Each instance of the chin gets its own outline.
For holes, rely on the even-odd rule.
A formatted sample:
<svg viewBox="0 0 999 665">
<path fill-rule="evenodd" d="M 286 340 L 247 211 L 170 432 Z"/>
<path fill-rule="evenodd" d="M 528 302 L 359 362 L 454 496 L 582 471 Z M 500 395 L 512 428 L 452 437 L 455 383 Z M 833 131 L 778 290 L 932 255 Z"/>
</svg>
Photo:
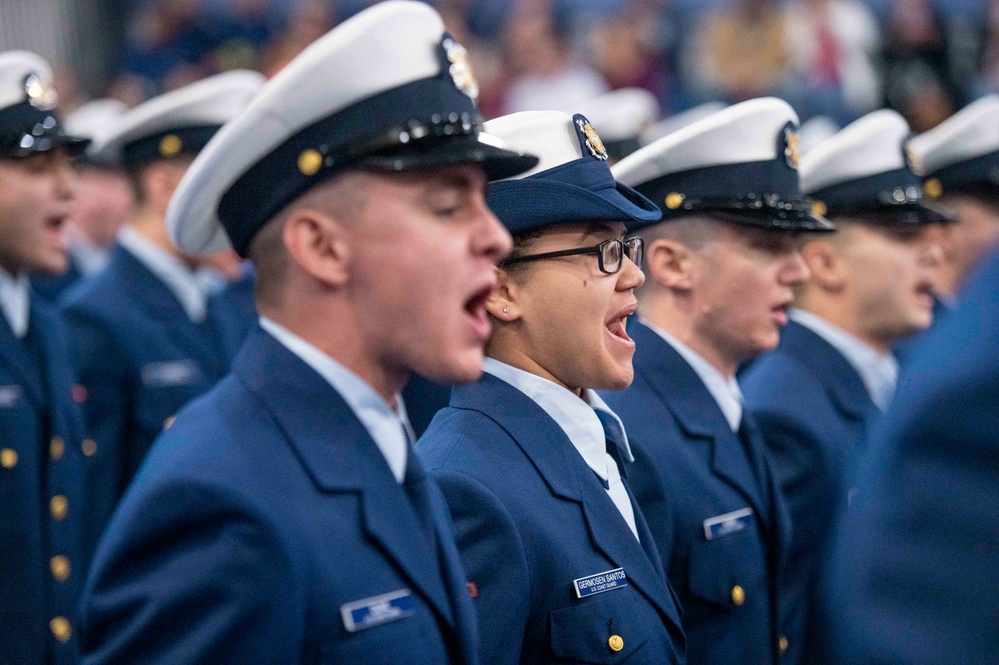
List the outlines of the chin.
<svg viewBox="0 0 999 665">
<path fill-rule="evenodd" d="M 484 354 L 481 349 L 461 353 L 457 353 L 449 357 L 432 359 L 427 364 L 427 368 L 413 368 L 415 372 L 433 381 L 446 384 L 457 384 L 470 383 L 481 378 Z"/>
<path fill-rule="evenodd" d="M 622 390 L 630 386 L 634 378 L 634 370 L 630 358 L 626 366 L 616 364 L 595 381 L 593 381 L 593 385 L 586 387 L 596 390 L 600 390 L 615 391 Z"/>
<path fill-rule="evenodd" d="M 58 256 L 40 257 L 38 261 L 28 268 L 29 271 L 41 273 L 56 276 L 66 273 L 70 267 L 68 259 L 65 255 L 56 255 Z"/>
</svg>

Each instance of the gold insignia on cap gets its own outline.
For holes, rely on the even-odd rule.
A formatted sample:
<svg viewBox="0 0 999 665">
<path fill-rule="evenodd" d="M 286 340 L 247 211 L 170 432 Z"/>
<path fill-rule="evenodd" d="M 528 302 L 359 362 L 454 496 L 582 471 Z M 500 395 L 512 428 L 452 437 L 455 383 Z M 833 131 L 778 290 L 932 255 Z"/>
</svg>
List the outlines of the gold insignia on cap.
<svg viewBox="0 0 999 665">
<path fill-rule="evenodd" d="M 308 149 L 300 153 L 297 162 L 298 168 L 303 175 L 311 176 L 317 173 L 321 168 L 323 161 L 323 156 L 316 150 L 312 149 Z"/>
<path fill-rule="evenodd" d="M 786 163 L 793 169 L 797 169 L 800 161 L 800 152 L 799 137 L 797 131 L 788 128 L 784 130 L 785 134 L 785 147 L 784 154 Z"/>
<path fill-rule="evenodd" d="M 906 144 L 905 149 L 905 154 L 907 163 L 911 170 L 917 175 L 922 176 L 925 172 L 923 162 L 916 152 L 912 149 L 911 145 Z"/>
<path fill-rule="evenodd" d="M 683 204 L 685 197 L 683 194 L 672 192 L 665 197 L 665 204 L 668 209 L 673 210 L 678 209 Z"/>
<path fill-rule="evenodd" d="M 815 200 L 812 202 L 812 206 L 811 210 L 813 215 L 820 216 L 825 216 L 828 211 L 827 205 L 823 202 L 819 200 Z"/>
<path fill-rule="evenodd" d="M 603 143 L 592 124 L 582 119 L 577 119 L 576 122 L 580 130 L 584 134 L 587 147 L 593 156 L 601 160 L 608 160 L 608 154 Z"/>
<path fill-rule="evenodd" d="M 479 87 L 472 67 L 467 49 L 449 36 L 444 38 L 442 45 L 445 50 L 450 65 L 448 71 L 456 87 L 474 101 L 478 101 Z"/>
<path fill-rule="evenodd" d="M 940 198 L 943 194 L 943 186 L 940 180 L 936 178 L 930 178 L 923 183 L 923 190 L 925 195 L 930 198 L 935 199 Z"/>
<path fill-rule="evenodd" d="M 31 74 L 25 79 L 24 88 L 27 99 L 31 106 L 37 109 L 47 111 L 55 108 L 58 101 L 58 96 L 54 88 L 48 83 L 44 83 L 36 74 Z"/>
<path fill-rule="evenodd" d="M 177 136 L 173 134 L 168 134 L 162 138 L 159 144 L 159 152 L 162 157 L 173 157 L 179 154 L 183 148 L 183 141 Z"/>
</svg>

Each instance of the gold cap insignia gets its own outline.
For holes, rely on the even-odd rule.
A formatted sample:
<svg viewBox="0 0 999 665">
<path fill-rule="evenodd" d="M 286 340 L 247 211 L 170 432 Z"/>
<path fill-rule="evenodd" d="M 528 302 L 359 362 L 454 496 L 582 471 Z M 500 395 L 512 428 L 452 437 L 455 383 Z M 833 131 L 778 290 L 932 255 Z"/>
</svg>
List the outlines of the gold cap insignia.
<svg viewBox="0 0 999 665">
<path fill-rule="evenodd" d="M 159 152 L 162 157 L 173 157 L 179 154 L 183 148 L 183 141 L 177 136 L 173 134 L 168 134 L 162 138 L 159 144 Z"/>
<path fill-rule="evenodd" d="M 943 186 L 940 180 L 936 178 L 930 178 L 923 183 L 923 191 L 926 196 L 932 199 L 939 199 L 943 194 Z"/>
<path fill-rule="evenodd" d="M 472 68 L 468 52 L 466 48 L 449 36 L 445 36 L 442 45 L 445 50 L 447 58 L 450 63 L 448 71 L 456 87 L 474 101 L 478 101 L 479 87 Z"/>
<path fill-rule="evenodd" d="M 608 154 L 605 147 L 595 129 L 590 122 L 578 116 L 576 123 L 584 136 L 586 145 L 593 156 L 601 160 L 608 160 Z"/>
<path fill-rule="evenodd" d="M 788 128 L 784 130 L 785 146 L 784 154 L 785 160 L 789 167 L 793 169 L 797 169 L 800 161 L 800 154 L 799 137 L 797 131 Z"/>
<path fill-rule="evenodd" d="M 811 211 L 813 215 L 820 216 L 825 216 L 828 211 L 827 205 L 823 201 L 817 200 L 813 200 Z"/>
<path fill-rule="evenodd" d="M 323 161 L 322 155 L 317 151 L 313 149 L 307 149 L 300 154 L 297 161 L 298 167 L 301 173 L 307 176 L 311 176 L 317 173 L 321 168 Z"/>
<path fill-rule="evenodd" d="M 58 96 L 55 90 L 50 84 L 42 82 L 37 75 L 31 74 L 25 79 L 24 88 L 27 99 L 31 106 L 39 110 L 48 111 L 56 107 L 58 100 Z"/>
<path fill-rule="evenodd" d="M 683 194 L 672 192 L 665 197 L 665 204 L 668 209 L 673 210 L 678 209 L 683 204 L 685 197 Z"/>
</svg>

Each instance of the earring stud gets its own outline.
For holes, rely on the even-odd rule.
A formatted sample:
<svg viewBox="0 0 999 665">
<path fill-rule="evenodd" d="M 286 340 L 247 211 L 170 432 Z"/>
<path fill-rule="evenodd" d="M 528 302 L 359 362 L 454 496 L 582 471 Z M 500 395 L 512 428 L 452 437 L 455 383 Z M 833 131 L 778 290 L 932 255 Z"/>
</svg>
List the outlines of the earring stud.
<svg viewBox="0 0 999 665">
<path fill-rule="evenodd" d="M 502 311 L 504 312 L 502 313 L 509 313 L 509 307 L 504 307 Z"/>
</svg>

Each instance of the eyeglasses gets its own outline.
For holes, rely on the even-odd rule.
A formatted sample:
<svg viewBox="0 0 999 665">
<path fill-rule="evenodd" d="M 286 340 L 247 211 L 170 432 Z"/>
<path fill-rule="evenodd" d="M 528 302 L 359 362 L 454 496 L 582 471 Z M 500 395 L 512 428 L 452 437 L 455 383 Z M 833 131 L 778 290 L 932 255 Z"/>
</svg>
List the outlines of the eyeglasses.
<svg viewBox="0 0 999 665">
<path fill-rule="evenodd" d="M 626 255 L 638 268 L 642 268 L 644 256 L 644 240 L 639 237 L 633 237 L 625 240 L 615 239 L 610 239 L 592 247 L 543 253 L 518 257 L 505 261 L 502 265 L 509 265 L 526 262 L 579 255 L 597 255 L 599 268 L 604 274 L 615 274 L 620 271 L 623 264 L 623 259 Z"/>
</svg>

